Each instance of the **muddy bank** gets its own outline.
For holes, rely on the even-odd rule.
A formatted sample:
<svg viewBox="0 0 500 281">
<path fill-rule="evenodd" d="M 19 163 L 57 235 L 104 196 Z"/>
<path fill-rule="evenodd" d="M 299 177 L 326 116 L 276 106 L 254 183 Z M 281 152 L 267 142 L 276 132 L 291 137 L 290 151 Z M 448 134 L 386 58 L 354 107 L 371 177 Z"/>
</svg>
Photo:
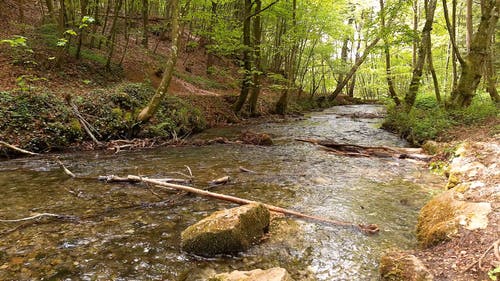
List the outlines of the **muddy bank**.
<svg viewBox="0 0 500 281">
<path fill-rule="evenodd" d="M 408 252 L 390 253 L 381 260 L 381 274 L 385 280 L 451 280 L 455 281 L 466 280 L 495 280 L 493 276 L 499 277 L 497 272 L 500 265 L 499 247 L 500 203 L 500 146 L 497 138 L 487 142 L 464 142 L 458 145 L 451 160 L 445 169 L 448 180 L 443 192 L 432 199 L 421 209 L 417 225 L 417 236 L 421 249 Z M 431 145 L 429 149 L 443 150 L 451 147 Z"/>
</svg>

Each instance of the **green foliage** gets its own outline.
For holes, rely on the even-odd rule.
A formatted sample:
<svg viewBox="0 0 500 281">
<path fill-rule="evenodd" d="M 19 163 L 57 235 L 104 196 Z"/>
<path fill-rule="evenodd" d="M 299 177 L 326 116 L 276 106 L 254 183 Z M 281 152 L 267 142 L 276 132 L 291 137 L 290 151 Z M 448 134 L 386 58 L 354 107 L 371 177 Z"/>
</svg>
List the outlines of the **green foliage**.
<svg viewBox="0 0 500 281">
<path fill-rule="evenodd" d="M 495 269 L 491 270 L 488 272 L 488 276 L 491 280 L 496 281 L 497 281 L 500 275 L 500 266 L 497 266 Z"/>
<path fill-rule="evenodd" d="M 470 107 L 463 109 L 447 110 L 437 104 L 434 97 L 430 95 L 422 95 L 416 99 L 415 106 L 409 113 L 399 108 L 392 106 L 389 107 L 388 114 L 383 125 L 386 128 L 396 132 L 414 144 L 421 144 L 426 140 L 432 140 L 443 134 L 448 130 L 452 130 L 455 126 L 464 125 L 473 125 L 484 121 L 486 118 L 498 116 L 499 110 L 490 100 L 479 98 L 475 99 Z"/>
</svg>

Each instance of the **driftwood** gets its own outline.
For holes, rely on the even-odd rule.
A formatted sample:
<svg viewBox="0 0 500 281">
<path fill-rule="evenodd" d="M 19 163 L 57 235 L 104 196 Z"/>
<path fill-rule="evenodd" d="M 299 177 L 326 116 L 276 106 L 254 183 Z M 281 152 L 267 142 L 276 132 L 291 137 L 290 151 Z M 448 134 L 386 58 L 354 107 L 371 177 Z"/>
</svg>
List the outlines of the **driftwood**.
<svg viewBox="0 0 500 281">
<path fill-rule="evenodd" d="M 231 181 L 229 176 L 225 176 L 220 178 L 219 178 L 211 181 L 210 184 L 213 185 L 221 185 L 226 184 Z"/>
<path fill-rule="evenodd" d="M 134 179 L 127 177 L 121 177 L 113 175 L 107 175 L 105 176 L 99 176 L 97 179 L 100 181 L 104 181 L 110 183 L 137 183 L 142 181 L 140 180 Z M 151 179 L 159 182 L 168 183 L 181 183 L 186 184 L 191 182 L 192 181 L 188 179 L 168 178 L 154 178 L 156 179 Z"/>
<path fill-rule="evenodd" d="M 330 140 L 306 139 L 295 139 L 298 141 L 320 145 L 324 150 L 338 155 L 354 157 L 367 157 L 390 158 L 410 159 L 427 162 L 431 160 L 432 156 L 423 154 L 421 148 L 402 148 L 398 147 L 376 146 L 366 146 L 351 144 L 340 143 Z"/>
<path fill-rule="evenodd" d="M 239 204 L 243 204 L 260 203 L 260 202 L 245 199 L 233 196 L 225 195 L 216 193 L 187 186 L 162 182 L 133 175 L 129 175 L 127 178 L 134 181 L 138 181 L 152 184 L 159 187 L 167 188 L 171 188 L 203 196 L 231 202 Z M 261 203 L 271 211 L 294 216 L 318 221 L 334 225 L 354 228 L 368 234 L 374 234 L 378 232 L 379 228 L 377 225 L 373 224 L 366 225 L 334 220 L 305 214 L 295 211 L 263 203 Z"/>
<path fill-rule="evenodd" d="M 40 154 L 36 153 L 22 149 L 16 146 L 10 144 L 3 141 L 0 141 L 0 145 L 11 149 L 24 154 L 33 155 L 38 155 Z"/>
</svg>

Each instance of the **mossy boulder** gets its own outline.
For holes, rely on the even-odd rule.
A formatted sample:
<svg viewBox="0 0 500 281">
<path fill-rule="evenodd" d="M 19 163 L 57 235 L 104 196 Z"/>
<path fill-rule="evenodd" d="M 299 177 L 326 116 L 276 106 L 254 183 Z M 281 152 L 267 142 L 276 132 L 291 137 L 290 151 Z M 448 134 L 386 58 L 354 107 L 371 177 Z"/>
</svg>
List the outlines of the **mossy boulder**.
<svg viewBox="0 0 500 281">
<path fill-rule="evenodd" d="M 264 234 L 268 231 L 270 219 L 270 215 L 269 211 L 264 205 L 255 203 L 216 212 L 204 219 L 184 230 L 181 235 L 181 246 L 184 251 L 201 256 L 209 257 L 221 254 L 231 254 L 247 250 L 253 244 L 259 241 Z"/>
<path fill-rule="evenodd" d="M 218 274 L 208 279 L 208 281 L 293 281 L 286 269 L 277 267 L 266 270 L 258 269 L 250 271 L 234 271 L 230 273 L 224 273 Z"/>
<path fill-rule="evenodd" d="M 457 199 L 463 195 L 453 190 L 449 190 L 435 197 L 424 206 L 420 212 L 417 225 L 417 237 L 422 247 L 430 247 L 447 240 L 454 236 L 458 231 L 459 227 L 463 227 L 469 230 L 482 229 L 486 228 L 488 224 L 488 216 L 492 209 L 490 203 L 483 202 L 479 203 L 468 202 Z"/>
<path fill-rule="evenodd" d="M 413 255 L 401 252 L 392 252 L 382 256 L 380 262 L 380 266 L 379 270 L 382 281 L 428 281 L 433 280 L 433 276 L 419 259 Z"/>
</svg>

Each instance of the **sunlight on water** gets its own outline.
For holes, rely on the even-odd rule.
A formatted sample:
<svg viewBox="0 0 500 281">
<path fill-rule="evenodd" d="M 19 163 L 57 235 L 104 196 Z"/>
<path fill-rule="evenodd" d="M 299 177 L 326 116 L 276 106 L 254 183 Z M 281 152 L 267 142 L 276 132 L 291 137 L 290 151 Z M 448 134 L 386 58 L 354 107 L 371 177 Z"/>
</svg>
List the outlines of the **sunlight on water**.
<svg viewBox="0 0 500 281">
<path fill-rule="evenodd" d="M 293 141 L 297 138 L 328 138 L 353 144 L 403 146 L 404 142 L 393 135 L 377 128 L 381 120 L 343 117 L 346 113 L 361 112 L 379 113 L 382 107 L 364 105 L 339 107 L 312 114 L 303 121 L 256 125 L 249 128 L 224 129 L 224 134 L 230 136 L 248 129 L 270 133 L 278 141 L 276 146 L 266 147 L 238 145 L 215 145 L 207 147 L 164 148 L 115 154 L 102 151 L 62 155 L 62 159 L 74 173 L 84 176 L 142 174 L 151 176 L 176 177 L 172 172 L 186 172 L 185 164 L 191 168 L 195 177 L 194 186 L 207 187 L 210 180 L 227 175 L 233 177 L 230 185 L 216 187 L 213 191 L 277 205 L 320 216 L 359 223 L 377 223 L 381 228 L 381 234 L 374 236 L 366 236 L 353 230 L 287 218 L 274 221 L 270 239 L 237 256 L 201 259 L 181 253 L 179 246 L 180 234 L 186 227 L 214 211 L 234 206 L 224 202 L 192 196 L 178 196 L 160 190 L 155 194 L 143 186 L 126 184 L 106 184 L 91 180 L 72 180 L 63 174 L 56 163 L 40 158 L 29 158 L 0 162 L 0 218 L 21 218 L 36 212 L 47 212 L 77 216 L 79 220 L 59 220 L 41 219 L 39 224 L 27 225 L 0 237 L 0 280 L 111 280 L 200 280 L 209 273 L 280 266 L 288 269 L 296 280 L 377 280 L 378 259 L 383 252 L 392 247 L 409 248 L 415 244 L 414 227 L 419 209 L 430 195 L 431 189 L 425 187 L 441 180 L 427 174 L 424 168 L 408 161 L 395 159 L 347 158 L 329 154 L 310 144 Z M 17 224 L 0 223 L 0 232 L 12 230 Z M 241 166 L 254 170 L 257 174 L 242 173 L 237 169 Z M 217 129 L 212 129 L 200 137 L 217 136 Z"/>
</svg>

